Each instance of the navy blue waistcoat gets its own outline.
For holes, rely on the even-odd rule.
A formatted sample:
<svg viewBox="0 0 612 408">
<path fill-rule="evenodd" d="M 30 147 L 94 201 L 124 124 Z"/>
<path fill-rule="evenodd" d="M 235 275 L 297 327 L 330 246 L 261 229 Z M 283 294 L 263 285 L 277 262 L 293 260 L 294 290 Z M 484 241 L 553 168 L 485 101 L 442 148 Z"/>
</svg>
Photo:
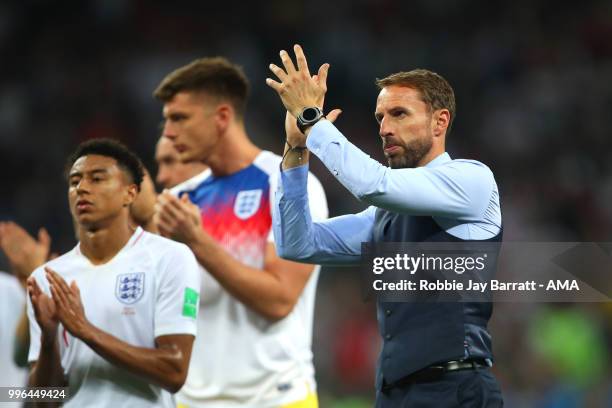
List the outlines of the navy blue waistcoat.
<svg viewBox="0 0 612 408">
<path fill-rule="evenodd" d="M 492 303 L 474 302 L 441 302 L 437 303 L 393 302 L 385 302 L 378 300 L 377 305 L 377 315 L 380 333 L 383 339 L 383 347 L 379 358 L 377 372 L 377 388 L 381 387 L 383 382 L 390 384 L 421 369 L 437 363 L 468 358 L 487 358 L 492 360 L 491 336 L 487 330 L 487 324 L 492 312 Z M 378 209 L 376 213 L 373 234 L 373 243 L 390 242 L 462 242 L 466 241 L 451 235 L 438 226 L 431 216 L 411 216 Z M 486 241 L 501 242 L 502 231 L 498 235 Z"/>
</svg>

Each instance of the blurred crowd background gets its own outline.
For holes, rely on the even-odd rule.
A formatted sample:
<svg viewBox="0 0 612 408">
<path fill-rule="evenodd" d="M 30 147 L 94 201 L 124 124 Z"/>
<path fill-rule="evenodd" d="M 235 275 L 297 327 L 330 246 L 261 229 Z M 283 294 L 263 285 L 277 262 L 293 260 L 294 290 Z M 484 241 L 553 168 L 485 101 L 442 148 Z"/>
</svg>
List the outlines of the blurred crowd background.
<svg viewBox="0 0 612 408">
<path fill-rule="evenodd" d="M 100 136 L 120 139 L 137 152 L 155 175 L 153 156 L 162 107 L 150 94 L 166 73 L 198 57 L 222 55 L 243 66 L 253 85 L 246 117 L 247 131 L 257 145 L 280 154 L 283 144 L 283 109 L 275 93 L 265 85 L 269 62 L 279 62 L 278 51 L 297 42 L 304 46 L 312 70 L 325 62 L 331 63 L 326 108 L 341 107 L 344 112 L 336 124 L 350 140 L 377 159 L 383 159 L 374 112 L 377 90 L 373 81 L 394 72 L 420 67 L 431 69 L 447 78 L 456 91 L 457 115 L 447 147 L 452 157 L 481 160 L 493 169 L 500 191 L 506 241 L 612 241 L 612 1 L 567 2 L 532 0 L 498 2 L 482 0 L 382 0 L 231 2 L 156 2 L 137 0 L 52 1 L 48 0 L 7 0 L 0 2 L 0 156 L 2 184 L 0 220 L 15 220 L 34 234 L 41 225 L 50 230 L 53 252 L 65 252 L 75 244 L 67 203 L 63 166 L 67 155 L 80 141 Z M 495 374 L 499 377 L 509 407 L 612 407 L 612 306 L 608 304 L 543 304 L 505 303 L 497 304 L 491 324 L 496 356 Z M 327 268 L 321 274 L 315 318 L 314 350 L 321 407 L 368 407 L 374 399 L 373 376 L 379 344 L 373 303 L 362 303 L 357 270 Z M 312 167 L 326 189 L 332 216 L 364 208 L 317 162 Z M 0 269 L 10 270 L 5 260 L 0 260 Z"/>
</svg>

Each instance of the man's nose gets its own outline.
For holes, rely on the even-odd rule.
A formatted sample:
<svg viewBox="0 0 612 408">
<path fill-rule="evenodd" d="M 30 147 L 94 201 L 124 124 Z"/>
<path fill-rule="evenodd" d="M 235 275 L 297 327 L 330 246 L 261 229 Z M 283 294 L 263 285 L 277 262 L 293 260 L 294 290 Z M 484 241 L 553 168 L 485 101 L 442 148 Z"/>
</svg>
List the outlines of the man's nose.
<svg viewBox="0 0 612 408">
<path fill-rule="evenodd" d="M 162 136 L 167 138 L 171 140 L 174 140 L 177 136 L 177 134 L 175 128 L 170 121 L 166 121 L 163 128 Z"/>
<path fill-rule="evenodd" d="M 169 180 L 169 173 L 161 168 L 158 171 L 156 178 L 156 183 L 161 186 L 165 188 L 168 188 L 167 184 Z"/>
<path fill-rule="evenodd" d="M 88 191 L 89 184 L 85 177 L 84 177 L 82 178 L 81 179 L 76 186 L 76 190 L 77 194 L 87 193 Z"/>
<path fill-rule="evenodd" d="M 387 120 L 383 117 L 381 121 L 380 122 L 379 129 L 379 133 L 380 137 L 384 139 L 384 138 L 393 134 L 391 127 L 388 124 Z"/>
</svg>

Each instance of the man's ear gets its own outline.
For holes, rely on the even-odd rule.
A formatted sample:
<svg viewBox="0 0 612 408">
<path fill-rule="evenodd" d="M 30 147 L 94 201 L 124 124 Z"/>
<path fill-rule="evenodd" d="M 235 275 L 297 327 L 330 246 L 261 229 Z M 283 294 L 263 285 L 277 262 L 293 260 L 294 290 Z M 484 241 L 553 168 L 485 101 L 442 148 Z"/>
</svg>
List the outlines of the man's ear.
<svg viewBox="0 0 612 408">
<path fill-rule="evenodd" d="M 225 103 L 221 103 L 223 104 L 218 105 L 215 111 L 215 122 L 218 129 L 220 133 L 224 133 L 230 125 L 233 120 L 234 120 L 235 114 L 233 107 L 229 104 Z"/>
<path fill-rule="evenodd" d="M 124 198 L 124 202 L 123 206 L 126 207 L 130 206 L 135 200 L 139 192 L 136 184 L 132 183 L 127 186 L 126 194 L 125 194 Z"/>
<path fill-rule="evenodd" d="M 434 112 L 432 116 L 432 130 L 434 136 L 440 136 L 446 134 L 451 119 L 451 115 L 448 109 L 441 109 Z"/>
</svg>

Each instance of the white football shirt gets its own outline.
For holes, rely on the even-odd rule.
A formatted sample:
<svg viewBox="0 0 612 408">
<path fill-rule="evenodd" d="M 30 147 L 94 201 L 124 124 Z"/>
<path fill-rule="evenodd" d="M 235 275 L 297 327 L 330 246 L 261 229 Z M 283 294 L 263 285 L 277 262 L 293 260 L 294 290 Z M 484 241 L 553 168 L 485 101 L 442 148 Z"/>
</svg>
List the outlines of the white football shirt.
<svg viewBox="0 0 612 408">
<path fill-rule="evenodd" d="M 28 372 L 27 368 L 18 367 L 13 360 L 16 329 L 24 309 L 26 301 L 26 294 L 24 290 L 16 277 L 6 273 L 0 272 L 0 379 L 0 387 L 25 387 L 27 384 L 27 378 Z M 16 403 L 4 402 L 0 402 L 0 408 L 14 408 Z"/>
<path fill-rule="evenodd" d="M 61 275 L 69 285 L 74 279 L 79 287 L 86 317 L 96 327 L 134 346 L 154 348 L 156 337 L 173 334 L 196 334 L 197 328 L 196 321 L 201 280 L 197 262 L 191 250 L 183 244 L 146 232 L 139 227 L 126 244 L 113 259 L 103 265 L 94 265 L 80 252 L 79 245 L 69 252 L 45 264 Z M 71 336 L 60 324 L 58 332 L 62 367 L 68 379 L 70 399 L 65 403 L 65 407 L 175 407 L 173 396 L 162 388 L 105 360 L 81 341 Z M 29 356 L 30 363 L 36 361 L 40 351 L 40 329 L 35 319 L 31 303 L 28 298 L 31 341 Z M 42 290 L 50 296 L 50 291 L 43 267 L 39 267 L 33 274 Z"/>
<path fill-rule="evenodd" d="M 292 312 L 280 321 L 272 322 L 246 307 L 225 290 L 213 277 L 203 270 L 201 310 L 198 319 L 198 330 L 201 335 L 195 340 L 188 377 L 185 385 L 177 395 L 177 401 L 189 407 L 275 407 L 305 399 L 309 393 L 316 390 L 311 347 L 315 294 L 319 271 L 318 265 L 313 272 Z M 211 174 L 197 185 L 188 181 L 172 190 L 176 194 L 187 192 L 191 200 L 200 207 L 203 228 L 230 254 L 243 263 L 255 268 L 263 269 L 266 244 L 273 242 L 271 207 L 276 186 L 281 157 L 263 150 L 251 165 L 231 175 L 218 178 Z M 310 173 L 308 185 L 313 220 L 327 219 L 328 210 L 324 191 L 319 181 Z"/>
</svg>

